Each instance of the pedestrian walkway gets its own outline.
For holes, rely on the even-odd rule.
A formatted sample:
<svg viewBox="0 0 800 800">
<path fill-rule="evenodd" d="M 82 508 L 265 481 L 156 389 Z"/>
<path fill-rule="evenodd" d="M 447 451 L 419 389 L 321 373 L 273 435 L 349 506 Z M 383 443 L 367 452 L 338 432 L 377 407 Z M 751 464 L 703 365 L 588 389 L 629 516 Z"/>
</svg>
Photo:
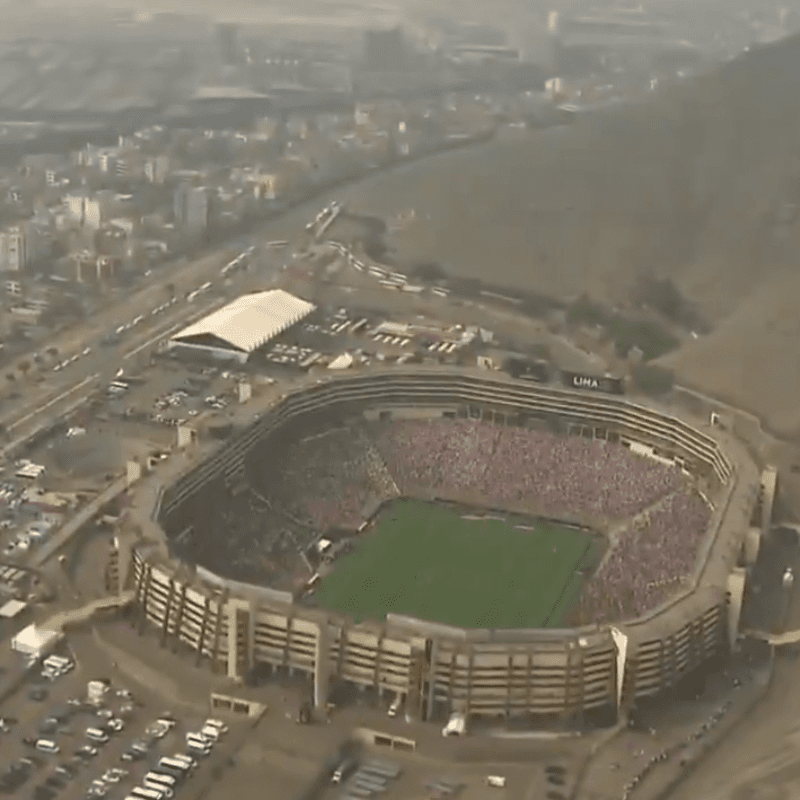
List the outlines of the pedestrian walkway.
<svg viewBox="0 0 800 800">
<path fill-rule="evenodd" d="M 648 730 L 626 729 L 600 750 L 590 763 L 575 796 L 577 800 L 635 800 L 659 797 L 686 774 L 688 764 L 721 741 L 734 726 L 745 719 L 752 709 L 763 697 L 768 687 L 771 673 L 771 662 L 757 666 L 739 662 L 736 667 L 710 678 L 705 693 L 696 701 L 675 701 L 652 715 L 652 727 Z"/>
</svg>

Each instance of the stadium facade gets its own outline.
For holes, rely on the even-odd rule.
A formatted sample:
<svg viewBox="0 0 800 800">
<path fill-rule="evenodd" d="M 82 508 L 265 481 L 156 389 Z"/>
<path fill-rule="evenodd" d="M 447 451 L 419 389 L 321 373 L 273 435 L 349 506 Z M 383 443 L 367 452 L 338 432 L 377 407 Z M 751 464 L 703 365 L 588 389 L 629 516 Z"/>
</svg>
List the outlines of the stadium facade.
<svg viewBox="0 0 800 800">
<path fill-rule="evenodd" d="M 769 519 L 752 526 L 760 488 L 758 468 L 740 441 L 711 425 L 692 424 L 654 406 L 638 404 L 619 396 L 557 388 L 513 379 L 501 373 L 433 366 L 382 369 L 309 382 L 284 396 L 263 415 L 165 488 L 137 520 L 143 538 L 126 555 L 126 585 L 134 589 L 140 625 L 157 626 L 164 638 L 182 641 L 194 651 L 196 660 L 237 679 L 259 664 L 290 669 L 313 678 L 315 704 L 324 707 L 330 687 L 341 680 L 403 695 L 409 715 L 428 720 L 456 710 L 476 717 L 526 717 L 547 725 L 554 720 L 613 715 L 676 684 L 735 643 L 746 582 Z M 567 434 L 647 446 L 696 477 L 714 499 L 711 525 L 699 551 L 694 575 L 668 601 L 639 619 L 572 629 L 491 630 L 461 629 L 389 614 L 384 621 L 356 623 L 337 613 L 298 605 L 290 593 L 239 583 L 171 559 L 169 542 L 187 533 L 195 523 L 201 498 L 214 481 L 236 494 L 246 483 L 247 457 L 287 423 L 309 414 L 370 415 L 425 408 L 431 415 L 458 413 L 518 424 L 520 416 L 561 420 Z"/>
</svg>

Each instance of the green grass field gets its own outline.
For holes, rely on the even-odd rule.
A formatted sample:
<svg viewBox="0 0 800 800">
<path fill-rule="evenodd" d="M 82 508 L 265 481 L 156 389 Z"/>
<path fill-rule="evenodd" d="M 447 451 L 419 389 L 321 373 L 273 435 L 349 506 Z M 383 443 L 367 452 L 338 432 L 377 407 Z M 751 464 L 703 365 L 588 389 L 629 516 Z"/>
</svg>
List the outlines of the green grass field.
<svg viewBox="0 0 800 800">
<path fill-rule="evenodd" d="M 512 628 L 517 627 L 558 627 L 580 592 L 581 580 L 574 573 L 592 554 L 594 542 L 588 533 L 539 521 L 533 523 L 534 531 L 521 531 L 504 522 L 491 520 L 464 520 L 457 510 L 422 501 L 398 500 L 382 510 L 375 532 L 366 536 L 353 553 L 339 560 L 334 571 L 320 582 L 316 598 L 321 606 L 345 612 L 356 619 L 383 619 L 388 612 L 404 614 L 462 627 Z"/>
</svg>

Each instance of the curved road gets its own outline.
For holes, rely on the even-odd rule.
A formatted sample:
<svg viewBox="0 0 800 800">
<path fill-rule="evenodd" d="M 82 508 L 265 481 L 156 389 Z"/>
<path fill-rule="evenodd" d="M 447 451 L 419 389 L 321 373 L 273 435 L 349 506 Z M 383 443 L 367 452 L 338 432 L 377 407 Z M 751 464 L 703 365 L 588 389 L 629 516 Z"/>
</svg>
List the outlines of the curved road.
<svg viewBox="0 0 800 800">
<path fill-rule="evenodd" d="M 787 799 L 800 797 L 800 664 L 790 652 L 778 650 L 776 654 L 774 677 L 766 697 L 753 711 L 744 723 L 729 733 L 724 740 L 686 779 L 671 796 L 669 800 L 743 800 L 756 797 L 775 800 L 788 790 Z M 785 628 L 790 632 L 800 628 L 800 593 L 795 589 Z M 796 574 L 800 555 L 796 549 L 794 569 Z"/>
</svg>

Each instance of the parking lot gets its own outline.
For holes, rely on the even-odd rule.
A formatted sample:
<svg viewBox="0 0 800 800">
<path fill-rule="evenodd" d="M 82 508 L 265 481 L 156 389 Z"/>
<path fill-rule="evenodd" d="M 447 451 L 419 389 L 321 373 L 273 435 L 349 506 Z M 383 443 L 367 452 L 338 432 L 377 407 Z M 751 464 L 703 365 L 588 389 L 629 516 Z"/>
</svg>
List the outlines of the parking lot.
<svg viewBox="0 0 800 800">
<path fill-rule="evenodd" d="M 136 785 L 141 785 L 145 775 L 156 768 L 161 757 L 187 752 L 186 732 L 200 730 L 208 716 L 199 711 L 175 714 L 159 699 L 137 685 L 133 690 L 112 676 L 98 675 L 67 646 L 59 652 L 74 665 L 69 671 L 44 677 L 40 666 L 33 668 L 21 688 L 2 704 L 0 711 L 5 765 L 0 777 L 0 792 L 17 795 L 24 793 L 36 800 L 69 800 L 86 797 L 123 799 Z M 206 752 L 209 756 L 225 749 L 227 737 L 238 729 L 232 721 L 229 730 Z M 191 786 L 205 771 L 204 757 L 195 753 L 199 768 L 186 784 Z M 90 681 L 104 684 L 93 703 L 89 701 Z"/>
</svg>

